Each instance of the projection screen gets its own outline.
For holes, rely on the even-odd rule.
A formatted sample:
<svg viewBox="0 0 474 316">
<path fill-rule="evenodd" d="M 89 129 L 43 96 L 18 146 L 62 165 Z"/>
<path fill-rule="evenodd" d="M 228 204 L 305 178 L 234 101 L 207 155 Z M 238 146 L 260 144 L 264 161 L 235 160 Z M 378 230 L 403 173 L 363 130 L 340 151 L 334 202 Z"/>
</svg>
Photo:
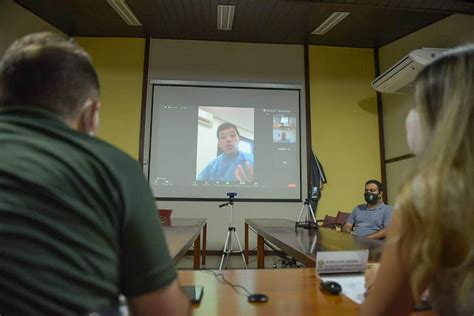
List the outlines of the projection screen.
<svg viewBox="0 0 474 316">
<path fill-rule="evenodd" d="M 156 199 L 224 199 L 229 192 L 237 192 L 237 199 L 248 200 L 266 200 L 297 201 L 301 200 L 301 169 L 300 104 L 302 87 L 297 85 L 196 82 L 157 80 L 152 82 L 152 94 L 148 179 Z"/>
</svg>

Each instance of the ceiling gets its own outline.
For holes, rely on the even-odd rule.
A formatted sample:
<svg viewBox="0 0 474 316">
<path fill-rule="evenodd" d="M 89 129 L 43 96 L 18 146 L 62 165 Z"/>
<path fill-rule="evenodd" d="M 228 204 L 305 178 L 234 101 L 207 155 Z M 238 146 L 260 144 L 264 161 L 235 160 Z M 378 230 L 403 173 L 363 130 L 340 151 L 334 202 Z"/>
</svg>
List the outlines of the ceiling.
<svg viewBox="0 0 474 316">
<path fill-rule="evenodd" d="M 139 27 L 128 26 L 110 6 L 106 0 L 16 0 L 15 2 L 71 36 L 110 37 L 141 37 L 266 43 L 305 44 L 373 48 L 382 46 L 426 26 L 455 13 L 474 14 L 474 0 L 335 0 L 331 1 L 309 0 L 145 0 L 127 0 L 128 4 L 143 25 Z M 230 32 L 217 30 L 217 4 L 228 4 L 236 6 L 233 28 Z M 312 31 L 334 11 L 347 11 L 351 13 L 348 17 L 325 35 L 310 35 Z"/>
</svg>

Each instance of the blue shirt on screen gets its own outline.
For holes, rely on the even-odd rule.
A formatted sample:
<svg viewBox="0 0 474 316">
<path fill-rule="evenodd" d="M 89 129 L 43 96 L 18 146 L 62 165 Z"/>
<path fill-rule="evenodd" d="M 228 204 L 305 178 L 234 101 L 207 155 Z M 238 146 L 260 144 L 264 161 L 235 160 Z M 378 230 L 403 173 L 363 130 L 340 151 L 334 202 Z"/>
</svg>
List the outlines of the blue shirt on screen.
<svg viewBox="0 0 474 316">
<path fill-rule="evenodd" d="M 353 230 L 355 235 L 360 236 L 366 236 L 376 232 L 382 229 L 387 227 L 390 223 L 392 215 L 392 206 L 382 203 L 373 208 L 369 209 L 367 204 L 362 204 L 355 207 L 346 222 L 353 225 Z"/>
<path fill-rule="evenodd" d="M 238 165 L 242 165 L 245 171 L 246 169 L 246 162 L 249 162 L 253 168 L 254 162 L 254 158 L 253 154 L 245 153 L 239 151 L 238 154 L 231 156 L 223 154 L 223 153 L 207 164 L 199 174 L 197 177 L 197 181 L 237 181 L 235 177 L 235 171 Z"/>
</svg>

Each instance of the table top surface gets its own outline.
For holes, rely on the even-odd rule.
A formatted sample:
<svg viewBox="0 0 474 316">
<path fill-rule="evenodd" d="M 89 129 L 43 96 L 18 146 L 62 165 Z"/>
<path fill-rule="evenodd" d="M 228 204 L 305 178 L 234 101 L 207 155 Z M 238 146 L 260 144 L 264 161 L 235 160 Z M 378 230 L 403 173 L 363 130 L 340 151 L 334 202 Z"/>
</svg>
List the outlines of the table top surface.
<svg viewBox="0 0 474 316">
<path fill-rule="evenodd" d="M 204 292 L 201 304 L 194 307 L 193 315 L 300 315 L 311 314 L 317 310 L 320 315 L 357 315 L 358 305 L 341 295 L 330 295 L 319 291 L 319 280 L 316 276 L 313 268 L 300 269 L 237 270 L 226 270 L 219 272 L 225 275 L 226 280 L 244 286 L 252 293 L 264 293 L 269 297 L 269 301 L 265 303 L 249 303 L 246 296 L 242 296 L 236 293 L 231 287 L 216 280 L 214 276 L 208 272 L 200 271 L 179 271 L 179 277 L 181 285 L 204 285 Z M 242 289 L 237 289 L 241 293 L 245 293 Z"/>
<path fill-rule="evenodd" d="M 207 223 L 207 219 L 203 218 L 170 218 L 169 223 L 170 224 L 163 224 L 163 226 L 195 226 L 201 228 Z"/>
<path fill-rule="evenodd" d="M 363 237 L 354 236 L 350 234 L 326 228 L 321 228 L 309 230 L 302 228 L 295 229 L 295 222 L 287 219 L 246 219 L 245 222 L 260 235 L 288 254 L 295 257 L 295 259 L 309 266 L 314 266 L 316 253 L 318 251 L 358 250 L 369 249 L 369 259 L 372 261 L 378 261 L 380 257 L 383 241 L 373 240 Z"/>
<path fill-rule="evenodd" d="M 199 236 L 203 227 L 206 223 L 206 219 L 199 218 L 195 219 L 179 218 L 171 219 L 171 225 L 162 225 L 165 237 L 170 253 L 170 254 L 176 264 L 183 256 L 184 256 L 193 243 Z"/>
<path fill-rule="evenodd" d="M 164 226 L 163 228 L 165 237 L 170 253 L 171 257 L 174 259 L 175 263 L 180 260 L 191 246 L 196 238 L 200 235 L 200 228 L 195 226 L 182 227 Z"/>
<path fill-rule="evenodd" d="M 249 303 L 246 296 L 239 295 L 228 285 L 219 281 L 208 271 L 198 271 L 182 270 L 178 272 L 180 284 L 184 286 L 189 285 L 200 285 L 204 287 L 203 297 L 201 303 L 193 306 L 193 315 L 230 315 L 244 315 L 248 316 L 257 315 L 336 315 L 350 316 L 358 314 L 359 305 L 342 295 L 332 295 L 322 292 L 319 288 L 319 280 L 316 275 L 314 268 L 296 269 L 236 270 L 213 271 L 217 273 L 222 273 L 227 281 L 246 287 L 252 293 L 265 293 L 269 298 L 267 303 Z M 435 316 L 432 311 L 412 313 L 412 316 Z M 237 289 L 240 293 L 245 294 L 243 290 Z"/>
</svg>

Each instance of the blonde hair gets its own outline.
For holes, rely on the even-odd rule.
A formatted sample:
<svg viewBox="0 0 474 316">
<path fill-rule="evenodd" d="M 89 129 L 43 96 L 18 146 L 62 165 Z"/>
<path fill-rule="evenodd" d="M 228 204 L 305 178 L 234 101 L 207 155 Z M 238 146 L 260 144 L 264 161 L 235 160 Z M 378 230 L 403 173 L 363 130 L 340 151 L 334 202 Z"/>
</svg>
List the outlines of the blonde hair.
<svg viewBox="0 0 474 316">
<path fill-rule="evenodd" d="M 430 281 L 432 301 L 440 300 L 439 285 L 451 285 L 451 296 L 457 300 L 455 306 L 461 306 L 467 302 L 469 293 L 474 290 L 474 191 L 474 116 L 473 112 L 474 100 L 474 45 L 468 45 L 451 50 L 427 66 L 418 76 L 416 82 L 415 107 L 420 117 L 425 145 L 423 153 L 417 158 L 409 177 L 403 186 L 397 202 L 400 219 L 400 229 L 393 241 L 398 241 L 403 253 L 408 261 L 408 268 L 413 296 L 417 301 L 426 281 Z"/>
</svg>

